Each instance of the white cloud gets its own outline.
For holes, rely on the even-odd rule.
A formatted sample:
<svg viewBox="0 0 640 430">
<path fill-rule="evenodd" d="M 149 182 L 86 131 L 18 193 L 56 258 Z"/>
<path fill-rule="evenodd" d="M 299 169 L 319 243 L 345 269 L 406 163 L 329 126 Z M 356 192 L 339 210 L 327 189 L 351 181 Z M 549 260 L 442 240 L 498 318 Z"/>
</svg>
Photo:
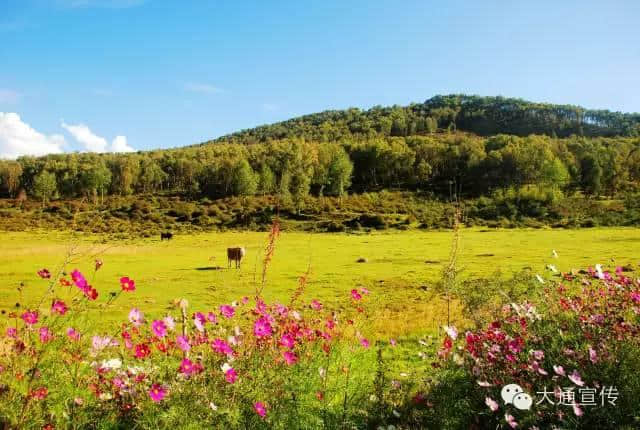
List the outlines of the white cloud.
<svg viewBox="0 0 640 430">
<path fill-rule="evenodd" d="M 6 103 L 10 104 L 17 103 L 21 97 L 21 94 L 13 90 L 0 88 L 0 103 Z"/>
<path fill-rule="evenodd" d="M 108 142 L 103 138 L 94 134 L 89 128 L 89 127 L 83 124 L 73 125 L 69 125 L 64 122 L 60 125 L 69 132 L 78 142 L 82 144 L 87 151 L 92 152 L 98 152 L 100 153 L 107 152 Z"/>
<path fill-rule="evenodd" d="M 53 153 L 61 153 L 65 144 L 64 136 L 56 134 L 47 136 L 37 131 L 21 120 L 20 116 L 16 113 L 9 113 L 0 112 L 0 158 L 15 158 L 21 155 L 33 155 L 38 156 Z"/>
<path fill-rule="evenodd" d="M 126 136 L 116 136 L 113 140 L 112 142 L 111 151 L 114 152 L 118 153 L 127 152 L 135 152 L 135 149 L 129 145 L 128 145 Z"/>
<path fill-rule="evenodd" d="M 184 84 L 184 88 L 188 91 L 209 94 L 216 94 L 224 91 L 220 88 L 209 84 L 203 83 L 194 83 L 193 82 Z"/>
<path fill-rule="evenodd" d="M 126 136 L 120 135 L 116 136 L 110 146 L 106 139 L 93 133 L 88 126 L 83 124 L 71 125 L 67 124 L 63 121 L 61 126 L 69 132 L 79 143 L 83 145 L 86 151 L 102 153 L 107 152 L 135 152 L 135 149 L 128 144 Z"/>
</svg>

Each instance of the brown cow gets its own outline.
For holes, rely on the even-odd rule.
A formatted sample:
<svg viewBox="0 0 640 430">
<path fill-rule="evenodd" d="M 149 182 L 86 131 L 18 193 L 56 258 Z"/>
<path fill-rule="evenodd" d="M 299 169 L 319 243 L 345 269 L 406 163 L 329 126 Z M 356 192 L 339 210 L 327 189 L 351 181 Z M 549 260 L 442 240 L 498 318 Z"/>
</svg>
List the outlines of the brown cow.
<svg viewBox="0 0 640 430">
<path fill-rule="evenodd" d="M 227 250 L 228 262 L 228 267 L 231 268 L 231 262 L 235 260 L 236 269 L 240 267 L 242 258 L 244 257 L 245 253 L 245 248 L 243 247 L 236 247 L 234 248 L 228 248 Z"/>
</svg>

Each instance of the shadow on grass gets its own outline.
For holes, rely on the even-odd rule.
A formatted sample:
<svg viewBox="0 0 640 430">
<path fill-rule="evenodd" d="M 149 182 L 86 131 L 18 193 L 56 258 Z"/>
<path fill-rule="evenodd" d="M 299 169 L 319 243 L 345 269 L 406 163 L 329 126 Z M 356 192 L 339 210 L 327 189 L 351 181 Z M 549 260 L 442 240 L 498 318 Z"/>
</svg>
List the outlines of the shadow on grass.
<svg viewBox="0 0 640 430">
<path fill-rule="evenodd" d="M 202 271 L 212 271 L 223 270 L 224 268 L 220 266 L 208 266 L 206 267 L 199 267 L 195 268 L 195 270 Z"/>
</svg>

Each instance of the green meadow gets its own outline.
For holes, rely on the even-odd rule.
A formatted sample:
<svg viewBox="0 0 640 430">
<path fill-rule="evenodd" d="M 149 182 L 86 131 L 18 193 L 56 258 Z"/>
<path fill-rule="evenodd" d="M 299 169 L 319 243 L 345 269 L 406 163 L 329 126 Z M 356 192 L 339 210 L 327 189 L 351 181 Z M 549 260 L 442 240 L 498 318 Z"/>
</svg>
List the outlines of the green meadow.
<svg viewBox="0 0 640 430">
<path fill-rule="evenodd" d="M 77 268 L 87 275 L 101 295 L 96 304 L 100 310 L 91 314 L 98 324 L 126 319 L 128 310 L 135 305 L 149 315 L 160 315 L 178 298 L 188 299 L 192 310 L 206 310 L 253 294 L 262 277 L 262 263 L 268 232 L 233 232 L 178 235 L 171 241 L 160 242 L 159 238 L 122 241 L 107 240 L 97 236 L 78 236 L 63 232 L 39 231 L 4 233 L 0 250 L 0 307 L 9 311 L 23 303 L 30 304 L 46 290 L 47 282 L 38 278 L 35 272 L 45 267 L 55 274 L 66 260 L 66 271 Z M 441 325 L 445 319 L 442 301 L 435 299 L 434 288 L 448 259 L 452 238 L 452 231 L 387 231 L 359 234 L 282 232 L 276 243 L 275 253 L 267 271 L 264 297 L 287 303 L 301 276 L 309 270 L 303 300 L 316 298 L 328 304 L 339 303 L 355 286 L 365 286 L 372 291 L 376 307 L 375 329 L 380 336 L 407 334 Z M 596 228 L 579 230 L 525 229 L 493 230 L 462 229 L 458 261 L 462 279 L 507 276 L 524 269 L 550 277 L 544 266 L 551 263 L 561 270 L 579 269 L 598 263 L 613 264 L 607 258 L 615 256 L 617 264 L 635 264 L 640 250 L 640 230 L 629 228 Z M 243 245 L 248 251 L 240 270 L 227 268 L 226 247 Z M 137 290 L 132 294 L 121 294 L 113 304 L 105 305 L 110 292 L 119 292 L 119 279 L 124 275 L 136 280 Z M 96 257 L 105 263 L 94 276 L 93 268 Z M 552 250 L 556 250 L 559 258 L 552 258 Z"/>
</svg>

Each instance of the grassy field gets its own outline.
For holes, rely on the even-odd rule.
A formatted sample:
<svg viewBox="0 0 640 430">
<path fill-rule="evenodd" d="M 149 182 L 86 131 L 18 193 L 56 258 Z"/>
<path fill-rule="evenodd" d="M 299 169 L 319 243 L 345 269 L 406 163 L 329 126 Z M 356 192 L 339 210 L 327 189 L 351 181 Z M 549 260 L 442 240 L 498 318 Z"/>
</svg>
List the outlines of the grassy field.
<svg viewBox="0 0 640 430">
<path fill-rule="evenodd" d="M 136 294 L 121 296 L 115 304 L 101 308 L 99 323 L 126 318 L 128 310 L 135 305 L 150 315 L 160 315 L 175 298 L 188 298 L 192 309 L 206 309 L 252 294 L 261 277 L 262 256 L 268 233 L 250 232 L 207 233 L 176 237 L 172 242 L 160 242 L 159 238 L 124 241 L 104 241 L 99 237 L 72 237 L 69 233 L 42 231 L 3 233 L 0 255 L 0 306 L 4 311 L 14 308 L 17 302 L 29 304 L 45 290 L 47 284 L 36 276 L 36 271 L 46 266 L 54 273 L 70 251 L 74 253 L 66 270 L 76 268 L 91 275 L 95 258 L 103 259 L 105 265 L 96 275 L 92 283 L 102 293 L 98 305 L 106 300 L 110 291 L 118 291 L 120 276 L 129 276 L 137 281 Z M 310 275 L 304 297 L 334 303 L 347 296 L 350 289 L 359 285 L 369 287 L 378 304 L 374 326 L 380 335 L 398 335 L 440 325 L 445 319 L 441 302 L 432 300 L 434 283 L 438 280 L 449 253 L 452 235 L 449 231 L 409 231 L 363 234 L 283 233 L 277 242 L 274 258 L 268 270 L 265 298 L 286 302 L 297 286 L 299 277 L 310 267 Z M 464 278 L 489 277 L 499 270 L 505 276 L 527 267 L 537 273 L 543 273 L 545 265 L 552 262 L 561 270 L 584 267 L 598 263 L 609 264 L 612 256 L 620 264 L 634 263 L 640 252 L 640 230 L 627 228 L 572 230 L 491 230 L 467 229 L 463 231 L 458 262 Z M 227 269 L 226 247 L 244 245 L 248 252 L 240 270 Z M 552 248 L 558 252 L 559 260 L 551 257 Z M 363 264 L 356 261 L 361 257 L 367 259 Z"/>
</svg>

